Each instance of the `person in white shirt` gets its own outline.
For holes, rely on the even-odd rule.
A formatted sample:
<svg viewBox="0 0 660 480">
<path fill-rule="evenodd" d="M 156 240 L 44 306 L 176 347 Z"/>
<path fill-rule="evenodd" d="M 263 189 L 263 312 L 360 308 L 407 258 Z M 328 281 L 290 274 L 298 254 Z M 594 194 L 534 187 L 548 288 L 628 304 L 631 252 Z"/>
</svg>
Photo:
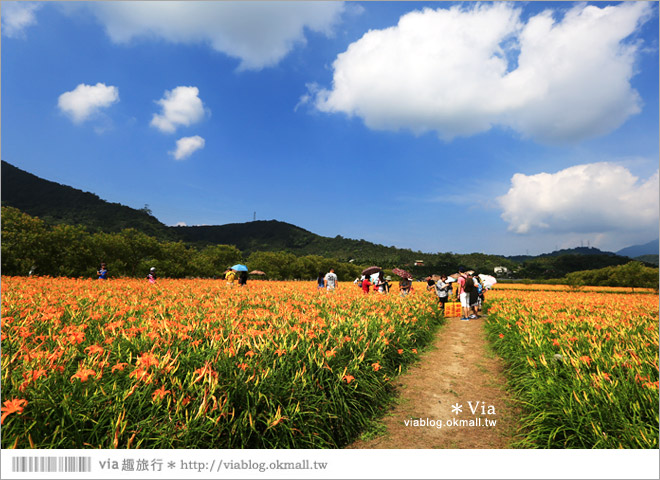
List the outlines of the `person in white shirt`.
<svg viewBox="0 0 660 480">
<path fill-rule="evenodd" d="M 448 300 L 448 292 L 450 285 L 446 282 L 447 276 L 443 274 L 440 278 L 435 284 L 435 289 L 441 309 L 444 313 L 445 304 Z"/>
<path fill-rule="evenodd" d="M 337 276 L 334 272 L 334 268 L 331 268 L 329 272 L 325 275 L 324 279 L 324 283 L 327 290 L 328 291 L 332 291 L 336 288 L 337 284 Z"/>
</svg>

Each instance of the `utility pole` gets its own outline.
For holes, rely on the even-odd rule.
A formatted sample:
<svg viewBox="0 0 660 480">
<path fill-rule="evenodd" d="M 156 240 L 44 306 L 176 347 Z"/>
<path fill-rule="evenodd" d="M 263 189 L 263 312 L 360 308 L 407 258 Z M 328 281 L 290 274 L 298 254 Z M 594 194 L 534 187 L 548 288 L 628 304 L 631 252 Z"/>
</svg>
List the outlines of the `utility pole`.
<svg viewBox="0 0 660 480">
<path fill-rule="evenodd" d="M 254 211 L 253 217 L 253 221 L 256 221 L 256 211 Z"/>
</svg>

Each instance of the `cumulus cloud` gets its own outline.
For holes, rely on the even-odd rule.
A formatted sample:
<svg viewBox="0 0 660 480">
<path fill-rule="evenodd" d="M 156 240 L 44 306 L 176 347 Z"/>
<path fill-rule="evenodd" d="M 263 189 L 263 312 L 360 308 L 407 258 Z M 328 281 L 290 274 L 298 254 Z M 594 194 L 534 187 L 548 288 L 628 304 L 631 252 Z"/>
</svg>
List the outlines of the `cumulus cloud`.
<svg viewBox="0 0 660 480">
<path fill-rule="evenodd" d="M 206 44 L 215 50 L 240 60 L 239 70 L 256 70 L 275 65 L 297 45 L 306 42 L 305 29 L 330 36 L 344 9 L 344 2 L 155 2 L 91 2 L 87 5 L 104 26 L 109 37 L 116 43 L 125 44 L 138 39 L 161 39 L 169 42 L 190 44 L 197 43 Z"/>
<path fill-rule="evenodd" d="M 205 112 L 204 106 L 202 101 L 199 97 L 199 91 L 197 87 L 187 86 L 179 86 L 170 91 L 166 91 L 164 97 L 156 102 L 162 107 L 162 113 L 153 115 L 151 125 L 157 128 L 163 132 L 173 133 L 178 126 L 187 126 L 197 122 L 203 119 Z"/>
<path fill-rule="evenodd" d="M 97 83 L 95 86 L 83 84 L 78 85 L 74 90 L 66 92 L 60 95 L 58 99 L 58 106 L 62 112 L 70 116 L 75 123 L 81 123 L 97 112 L 101 109 L 109 106 L 119 101 L 119 96 L 117 87 L 113 86 L 107 86 L 103 83 Z"/>
<path fill-rule="evenodd" d="M 34 3 L 12 1 L 14 2 L 4 2 L 2 5 L 2 35 L 12 38 L 15 38 L 24 36 L 26 28 L 37 23 L 35 12 L 42 6 Z"/>
<path fill-rule="evenodd" d="M 509 225 L 507 229 L 519 234 L 544 233 L 584 233 L 635 232 L 647 231 L 657 233 L 659 218 L 659 181 L 658 172 L 645 181 L 641 181 L 623 166 L 607 162 L 600 162 L 574 166 L 555 173 L 541 173 L 534 175 L 515 174 L 512 178 L 510 191 L 496 200 L 503 210 L 502 217 Z"/>
<path fill-rule="evenodd" d="M 653 7 L 649 2 L 629 2 L 601 8 L 579 3 L 559 20 L 548 10 L 523 21 L 520 8 L 511 3 L 495 3 L 415 11 L 402 16 L 396 26 L 368 32 L 337 57 L 333 64 L 334 71 L 332 88 L 313 92 L 315 108 L 325 112 L 340 112 L 361 118 L 369 128 L 381 130 L 407 129 L 417 134 L 434 131 L 445 140 L 484 132 L 495 126 L 513 129 L 523 135 L 548 143 L 570 142 L 607 133 L 641 110 L 641 99 L 630 83 L 641 46 L 625 40 L 649 17 Z"/>
<path fill-rule="evenodd" d="M 190 137 L 184 137 L 176 141 L 176 151 L 170 152 L 176 160 L 182 160 L 189 157 L 196 151 L 204 147 L 206 141 L 201 137 L 197 135 Z"/>
</svg>

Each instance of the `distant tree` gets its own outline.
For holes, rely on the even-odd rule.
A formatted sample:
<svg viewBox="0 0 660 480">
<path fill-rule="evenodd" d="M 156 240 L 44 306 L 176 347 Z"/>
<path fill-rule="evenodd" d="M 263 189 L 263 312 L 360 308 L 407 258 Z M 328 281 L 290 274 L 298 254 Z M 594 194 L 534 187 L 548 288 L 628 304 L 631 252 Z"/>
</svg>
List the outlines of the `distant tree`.
<svg viewBox="0 0 660 480">
<path fill-rule="evenodd" d="M 174 278 L 183 278 L 190 274 L 191 270 L 191 262 L 194 256 L 194 250 L 187 247 L 182 241 L 177 242 L 164 242 L 160 244 L 158 255 L 154 263 L 158 268 L 159 276 Z M 142 270 L 146 276 L 149 268 L 154 265 L 145 266 Z"/>
<path fill-rule="evenodd" d="M 85 276 L 89 270 L 95 271 L 98 266 L 96 257 L 94 253 L 94 247 L 90 237 L 86 229 L 79 225 L 75 226 L 62 224 L 52 228 L 48 235 L 49 263 L 49 273 L 54 276 L 61 276 L 76 277 Z"/>
<path fill-rule="evenodd" d="M 630 287 L 634 293 L 634 288 L 651 288 L 658 290 L 659 268 L 648 267 L 639 262 L 633 261 L 624 265 L 612 266 L 591 270 L 572 272 L 566 275 L 564 280 L 567 284 L 572 285 L 613 286 L 622 287 Z"/>
<path fill-rule="evenodd" d="M 32 217 L 15 208 L 2 206 L 1 213 L 2 234 L 1 241 L 2 275 L 27 275 L 35 265 L 37 274 L 47 274 L 47 264 L 49 252 L 48 243 L 48 232 L 46 224 L 38 218 Z"/>
<path fill-rule="evenodd" d="M 138 210 L 145 213 L 150 216 L 153 216 L 153 213 L 148 204 L 145 204 L 144 207 L 143 207 L 139 209 Z"/>
<path fill-rule="evenodd" d="M 223 275 L 226 268 L 242 261 L 242 254 L 240 250 L 234 246 L 224 245 L 212 245 L 203 248 L 200 250 L 193 252 L 191 260 L 191 275 L 207 278 L 220 277 Z"/>
<path fill-rule="evenodd" d="M 159 258 L 160 250 L 160 244 L 156 239 L 134 229 L 126 229 L 120 232 L 118 239 L 121 250 L 120 258 L 128 267 L 130 276 L 136 276 L 138 273 L 138 266 L 140 266 L 140 270 L 144 270 L 144 263 Z M 139 271 L 139 275 L 143 274 Z M 143 265 L 140 265 L 142 261 Z"/>
</svg>

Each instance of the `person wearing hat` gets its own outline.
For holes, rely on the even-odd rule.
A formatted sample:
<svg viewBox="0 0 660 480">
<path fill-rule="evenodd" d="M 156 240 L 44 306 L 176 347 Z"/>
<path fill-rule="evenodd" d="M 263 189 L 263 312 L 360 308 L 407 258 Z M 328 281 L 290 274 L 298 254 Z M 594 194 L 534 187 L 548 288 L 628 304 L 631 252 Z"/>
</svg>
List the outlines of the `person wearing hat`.
<svg viewBox="0 0 660 480">
<path fill-rule="evenodd" d="M 386 276 L 385 279 L 384 285 L 385 289 L 385 293 L 389 293 L 390 290 L 392 277 L 390 276 Z"/>
<path fill-rule="evenodd" d="M 153 284 L 154 283 L 156 282 L 156 278 L 155 267 L 151 267 L 148 275 L 147 276 L 148 281 Z"/>
</svg>

